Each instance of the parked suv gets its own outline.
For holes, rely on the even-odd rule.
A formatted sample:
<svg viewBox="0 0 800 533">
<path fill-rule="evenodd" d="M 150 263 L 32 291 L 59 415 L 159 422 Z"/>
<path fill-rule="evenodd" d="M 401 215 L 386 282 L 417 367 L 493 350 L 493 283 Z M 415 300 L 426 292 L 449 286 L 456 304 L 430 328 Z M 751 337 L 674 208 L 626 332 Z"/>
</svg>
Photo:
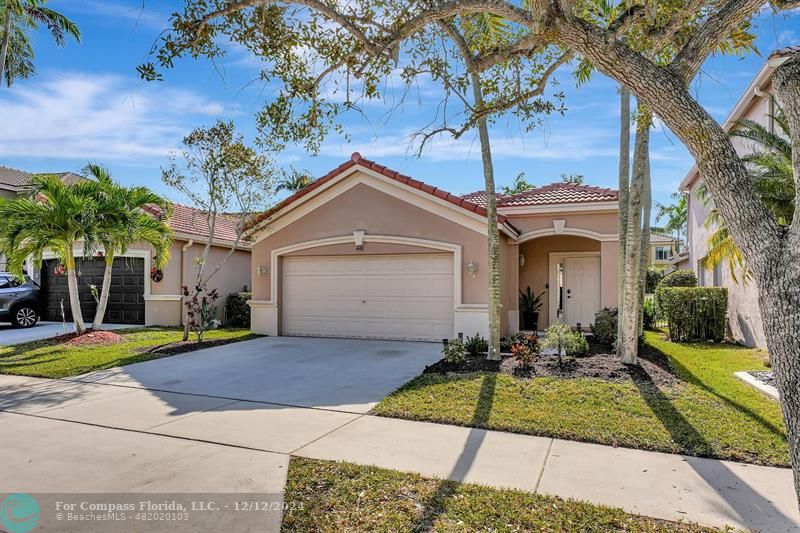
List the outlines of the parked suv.
<svg viewBox="0 0 800 533">
<path fill-rule="evenodd" d="M 28 328 L 34 326 L 39 319 L 39 286 L 26 276 L 24 283 L 10 273 L 0 272 L 0 321 L 9 322 L 16 327 Z"/>
</svg>

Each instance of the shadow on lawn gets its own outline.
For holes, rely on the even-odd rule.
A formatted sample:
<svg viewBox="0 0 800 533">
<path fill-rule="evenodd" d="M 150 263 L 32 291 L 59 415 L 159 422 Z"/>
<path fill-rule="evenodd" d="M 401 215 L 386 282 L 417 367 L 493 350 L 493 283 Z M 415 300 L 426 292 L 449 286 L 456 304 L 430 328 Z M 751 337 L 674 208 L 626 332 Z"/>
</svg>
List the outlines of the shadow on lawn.
<svg viewBox="0 0 800 533">
<path fill-rule="evenodd" d="M 430 531 L 438 518 L 445 512 L 449 501 L 454 495 L 458 487 L 458 482 L 464 481 L 486 436 L 486 430 L 484 429 L 487 425 L 493 405 L 497 375 L 493 373 L 485 373 L 482 379 L 481 388 L 476 407 L 469 425 L 472 427 L 462 450 L 451 472 L 446 479 L 440 482 L 435 493 L 424 502 L 424 511 L 412 527 L 411 531 Z"/>
<path fill-rule="evenodd" d="M 686 462 L 707 484 L 715 489 L 735 513 L 747 523 L 756 525 L 766 516 L 775 517 L 791 527 L 794 522 L 770 501 L 754 490 L 722 461 L 710 459 L 687 457 Z M 702 435 L 682 414 L 673 404 L 669 397 L 664 394 L 645 372 L 641 372 L 638 379 L 632 380 L 641 393 L 642 397 L 671 436 L 674 442 L 684 447 L 686 453 L 701 455 L 709 455 L 713 448 Z"/>
<path fill-rule="evenodd" d="M 680 362 L 652 345 L 648 343 L 648 348 L 666 358 L 674 368 L 680 379 L 718 398 L 735 409 L 741 412 L 763 427 L 768 431 L 779 437 L 785 438 L 786 434 L 784 430 L 754 411 L 730 397 L 719 392 L 712 387 L 708 385 L 699 377 Z M 719 345 L 692 344 L 692 348 L 710 349 L 719 348 Z M 634 380 L 638 387 L 640 383 Z"/>
</svg>

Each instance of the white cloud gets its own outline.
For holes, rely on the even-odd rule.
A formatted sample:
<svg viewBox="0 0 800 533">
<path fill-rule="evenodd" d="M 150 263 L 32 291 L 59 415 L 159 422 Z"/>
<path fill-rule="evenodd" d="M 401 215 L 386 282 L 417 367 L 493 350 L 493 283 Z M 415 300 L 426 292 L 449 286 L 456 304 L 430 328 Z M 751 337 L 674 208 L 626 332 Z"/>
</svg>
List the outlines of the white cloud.
<svg viewBox="0 0 800 533">
<path fill-rule="evenodd" d="M 166 155 L 199 120 L 210 122 L 212 117 L 234 114 L 236 110 L 190 91 L 134 81 L 114 75 L 93 75 L 77 73 L 54 74 L 28 82 L 23 82 L 0 94 L 0 106 L 4 110 L 0 128 L 0 157 L 42 157 L 87 160 L 134 160 L 144 157 L 160 157 Z"/>
</svg>

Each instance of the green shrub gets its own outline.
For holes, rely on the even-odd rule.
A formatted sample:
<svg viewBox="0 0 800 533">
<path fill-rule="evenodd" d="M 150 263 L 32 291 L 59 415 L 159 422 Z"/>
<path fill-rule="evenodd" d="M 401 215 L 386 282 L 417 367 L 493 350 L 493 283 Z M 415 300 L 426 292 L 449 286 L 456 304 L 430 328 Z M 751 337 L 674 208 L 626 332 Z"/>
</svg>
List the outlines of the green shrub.
<svg viewBox="0 0 800 533">
<path fill-rule="evenodd" d="M 606 308 L 602 309 L 596 313 L 594 322 L 591 326 L 592 332 L 596 341 L 601 344 L 613 348 L 616 342 L 618 325 L 618 309 L 614 307 L 612 308 Z"/>
<path fill-rule="evenodd" d="M 574 333 L 570 326 L 562 322 L 558 321 L 550 325 L 545 331 L 545 339 L 542 347 L 555 349 L 560 367 L 563 363 L 562 358 L 562 352 L 569 355 L 572 350 L 574 353 L 576 341 Z"/>
<path fill-rule="evenodd" d="M 579 331 L 574 332 L 571 340 L 567 343 L 566 350 L 567 355 L 570 355 L 578 357 L 584 356 L 588 354 L 589 348 L 588 341 Z"/>
<path fill-rule="evenodd" d="M 466 352 L 470 355 L 475 356 L 484 353 L 488 352 L 488 341 L 477 333 L 474 337 L 469 337 L 464 341 L 464 345 Z"/>
<path fill-rule="evenodd" d="M 726 330 L 727 289 L 719 287 L 660 287 L 657 292 L 657 297 L 663 316 L 668 324 L 670 339 L 677 342 L 695 339 L 710 340 L 718 342 L 724 339 Z"/>
<path fill-rule="evenodd" d="M 506 353 L 510 352 L 515 342 L 514 337 L 510 336 L 502 336 L 500 340 L 500 346 L 501 352 Z"/>
<path fill-rule="evenodd" d="M 239 292 L 237 293 L 231 293 L 226 297 L 225 306 L 225 318 L 226 326 L 233 327 L 250 327 L 250 308 L 246 301 L 252 299 L 252 292 Z"/>
<path fill-rule="evenodd" d="M 655 303 L 653 299 L 654 298 L 646 297 L 643 303 L 643 327 L 646 329 L 653 329 L 655 324 L 656 316 Z"/>
<path fill-rule="evenodd" d="M 658 284 L 656 289 L 663 287 L 696 287 L 698 283 L 696 275 L 692 270 L 677 270 L 664 276 Z"/>
<path fill-rule="evenodd" d="M 467 354 L 464 342 L 456 338 L 457 339 L 451 339 L 443 345 L 442 354 L 443 352 L 443 358 L 447 363 L 456 364 L 462 363 L 466 361 L 466 354 Z"/>
<path fill-rule="evenodd" d="M 663 279 L 664 275 L 664 267 L 659 265 L 648 265 L 646 272 L 646 276 L 645 291 L 647 294 L 651 294 L 655 292 L 659 282 Z"/>
</svg>

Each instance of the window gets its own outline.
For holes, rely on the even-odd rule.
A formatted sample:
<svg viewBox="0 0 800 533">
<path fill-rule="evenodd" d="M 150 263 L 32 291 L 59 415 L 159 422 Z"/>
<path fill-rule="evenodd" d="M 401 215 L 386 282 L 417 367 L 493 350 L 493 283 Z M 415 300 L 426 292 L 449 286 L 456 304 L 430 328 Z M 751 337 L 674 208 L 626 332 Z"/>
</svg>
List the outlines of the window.
<svg viewBox="0 0 800 533">
<path fill-rule="evenodd" d="M 667 246 L 659 245 L 661 246 L 656 246 L 655 251 L 655 260 L 660 261 L 666 261 L 672 257 L 672 250 L 671 246 Z"/>
<path fill-rule="evenodd" d="M 706 285 L 706 270 L 704 265 L 705 261 L 705 258 L 697 261 L 697 269 L 698 285 L 702 287 Z"/>
<path fill-rule="evenodd" d="M 713 287 L 722 287 L 722 266 L 720 262 L 713 268 Z"/>
<path fill-rule="evenodd" d="M 4 276 L 0 276 L 0 289 L 7 289 L 12 287 L 10 278 Z"/>
</svg>

